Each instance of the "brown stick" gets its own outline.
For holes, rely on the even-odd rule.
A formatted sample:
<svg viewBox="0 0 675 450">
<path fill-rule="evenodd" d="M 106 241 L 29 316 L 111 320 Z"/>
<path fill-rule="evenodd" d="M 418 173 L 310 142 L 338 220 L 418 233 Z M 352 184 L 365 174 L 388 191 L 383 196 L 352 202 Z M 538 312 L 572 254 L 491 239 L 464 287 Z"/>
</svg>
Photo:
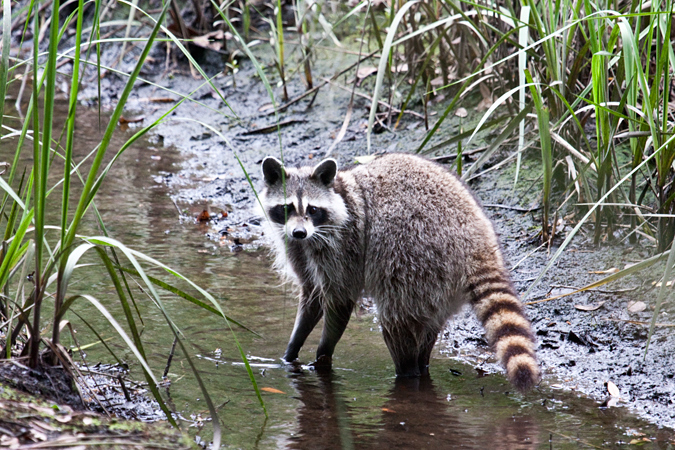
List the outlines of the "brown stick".
<svg viewBox="0 0 675 450">
<path fill-rule="evenodd" d="M 163 378 L 166 378 L 169 372 L 169 371 L 174 354 L 177 343 L 177 337 L 175 337 L 172 346 L 167 362 L 163 375 Z"/>
</svg>

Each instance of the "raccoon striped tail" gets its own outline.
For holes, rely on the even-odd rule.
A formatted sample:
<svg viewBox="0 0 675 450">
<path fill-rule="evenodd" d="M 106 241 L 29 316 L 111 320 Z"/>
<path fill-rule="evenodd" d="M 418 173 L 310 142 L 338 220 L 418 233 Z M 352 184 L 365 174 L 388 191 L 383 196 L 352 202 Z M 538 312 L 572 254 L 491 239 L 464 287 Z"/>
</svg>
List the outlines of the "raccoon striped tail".
<svg viewBox="0 0 675 450">
<path fill-rule="evenodd" d="M 506 371 L 509 381 L 521 392 L 529 389 L 539 381 L 540 373 L 534 350 L 535 342 L 530 323 L 523 311 L 523 306 L 518 297 L 508 275 L 502 271 L 491 270 L 487 273 L 477 274 L 470 279 L 469 289 L 471 297 L 471 303 L 477 316 L 482 323 L 486 331 L 487 340 Z"/>
</svg>

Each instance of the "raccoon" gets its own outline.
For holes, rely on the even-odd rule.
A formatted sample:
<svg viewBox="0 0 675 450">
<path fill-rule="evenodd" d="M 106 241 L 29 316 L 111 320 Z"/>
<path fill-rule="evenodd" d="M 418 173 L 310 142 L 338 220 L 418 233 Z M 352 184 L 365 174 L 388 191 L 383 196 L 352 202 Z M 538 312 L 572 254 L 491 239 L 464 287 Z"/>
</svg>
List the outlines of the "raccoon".
<svg viewBox="0 0 675 450">
<path fill-rule="evenodd" d="M 300 300 L 294 327 L 283 359 L 289 362 L 296 360 L 305 340 L 323 315 L 324 325 L 314 364 L 318 367 L 330 367 L 333 352 L 346 327 L 358 299 L 364 294 L 373 298 L 376 304 L 384 340 L 394 362 L 397 376 L 414 377 L 428 374 L 431 351 L 446 321 L 466 303 L 470 303 L 485 329 L 488 340 L 514 386 L 523 392 L 539 381 L 534 336 L 505 266 L 496 234 L 491 223 L 465 184 L 441 166 L 419 157 L 406 154 L 387 154 L 363 165 L 339 172 L 335 159 L 326 159 L 313 167 L 289 168 L 273 157 L 264 158 L 262 169 L 265 186 L 260 199 L 264 210 L 266 235 L 271 236 L 276 268 L 300 287 Z"/>
</svg>

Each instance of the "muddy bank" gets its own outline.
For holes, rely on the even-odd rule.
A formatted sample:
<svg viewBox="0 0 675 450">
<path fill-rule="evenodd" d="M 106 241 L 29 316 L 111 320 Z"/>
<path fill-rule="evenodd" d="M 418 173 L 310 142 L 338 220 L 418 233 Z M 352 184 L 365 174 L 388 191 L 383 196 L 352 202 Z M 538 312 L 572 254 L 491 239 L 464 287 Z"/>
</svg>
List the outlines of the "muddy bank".
<svg viewBox="0 0 675 450">
<path fill-rule="evenodd" d="M 255 197 L 235 156 L 239 157 L 255 186 L 260 187 L 258 164 L 264 156 L 282 154 L 287 164 L 309 164 L 324 157 L 343 122 L 349 101 L 349 93 L 341 88 L 353 79 L 353 71 L 322 88 L 310 106 L 311 96 L 294 104 L 278 116 L 283 125 L 278 132 L 266 128 L 275 124 L 275 117 L 266 113 L 271 100 L 248 62 L 243 62 L 237 76 L 217 76 L 214 81 L 231 106 L 232 112 L 205 86 L 194 96 L 212 111 L 194 103 L 185 104 L 155 131 L 156 141 L 175 146 L 188 155 L 188 162 L 174 173 L 160 173 L 155 182 L 170 185 L 176 201 L 187 217 L 194 217 L 202 209 L 227 212 L 227 216 L 214 221 L 210 237 L 229 240 L 232 250 L 258 245 L 259 221 L 254 209 Z M 542 386 L 575 391 L 596 399 L 599 407 L 608 400 L 607 381 L 615 382 L 621 393 L 621 405 L 630 408 L 649 421 L 664 427 L 675 427 L 675 337 L 671 328 L 658 327 L 647 357 L 643 360 L 647 331 L 645 326 L 628 322 L 650 320 L 656 293 L 652 283 L 662 272 L 660 266 L 597 290 L 529 306 L 528 310 L 539 339 L 538 353 L 544 373 Z M 653 255 L 655 250 L 647 240 L 632 246 L 620 242 L 594 249 L 587 229 L 576 238 L 554 267 L 535 288 L 528 301 L 541 299 L 583 286 L 604 276 L 588 273 L 627 265 Z M 520 293 L 527 289 L 548 260 L 549 248 L 537 249 L 537 222 L 533 214 L 500 207 L 486 207 L 501 236 L 507 260 L 513 265 L 520 262 L 513 272 L 514 281 Z M 537 162 L 534 154 L 526 163 L 525 174 L 530 166 L 532 180 L 522 182 L 516 193 L 512 191 L 513 167 L 490 173 L 471 182 L 471 187 L 485 204 L 527 208 L 537 205 Z M 483 370 L 501 372 L 487 349 L 482 329 L 470 311 L 464 311 L 448 324 L 440 345 L 448 355 L 473 362 Z M 330 154 L 343 165 L 353 163 L 354 156 L 366 154 L 365 128 L 369 100 L 356 97 L 351 121 L 344 138 Z M 396 133 L 385 132 L 373 136 L 373 151 L 411 151 L 425 135 L 422 120 L 412 116 L 405 118 Z M 145 100 L 157 94 L 157 88 L 141 84 L 129 105 L 130 112 L 145 115 L 148 122 L 168 107 L 159 103 L 150 108 Z M 327 78 L 357 59 L 353 55 L 333 53 L 319 56 L 323 66 L 315 69 Z M 172 80 L 156 80 L 167 87 L 185 92 L 197 88 L 201 82 L 174 72 Z M 458 117 L 448 121 L 437 139 L 453 134 L 460 125 Z M 304 87 L 296 76 L 289 85 L 291 98 L 304 93 Z M 628 301 L 645 301 L 647 309 L 633 314 L 627 310 Z M 578 217 L 569 217 L 554 243 L 559 244 Z M 673 323 L 673 308 L 667 305 L 659 318 L 659 323 Z M 578 310 L 574 305 L 596 305 L 602 303 L 595 311 Z M 197 119 L 215 128 L 223 136 L 192 120 Z M 367 81 L 359 91 L 367 95 L 371 92 Z M 276 80 L 273 73 L 269 72 L 272 86 Z"/>
<path fill-rule="evenodd" d="M 104 416 L 97 413 L 72 407 L 66 404 L 49 400 L 41 393 L 37 396 L 22 392 L 1 381 L 0 386 L 0 447 L 15 448 L 86 448 L 90 447 L 105 448 L 132 449 L 142 448 L 181 449 L 199 448 L 187 437 L 165 423 L 145 423 L 137 421 L 132 422 Z M 3 374 L 7 365 L 12 363 L 1 364 Z"/>
</svg>

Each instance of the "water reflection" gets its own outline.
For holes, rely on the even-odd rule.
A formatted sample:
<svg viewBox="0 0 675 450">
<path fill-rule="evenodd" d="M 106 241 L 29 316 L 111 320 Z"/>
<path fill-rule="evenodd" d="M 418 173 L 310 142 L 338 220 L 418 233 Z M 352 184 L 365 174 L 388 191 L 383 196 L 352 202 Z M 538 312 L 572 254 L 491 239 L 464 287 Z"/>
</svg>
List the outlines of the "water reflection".
<svg viewBox="0 0 675 450">
<path fill-rule="evenodd" d="M 358 423 L 362 412 L 352 406 L 343 393 L 340 377 L 333 374 L 312 374 L 293 375 L 292 386 L 297 392 L 300 404 L 297 410 L 297 432 L 289 439 L 288 448 L 297 449 L 349 449 L 356 448 L 385 449 L 486 448 L 498 450 L 526 449 L 537 448 L 540 443 L 540 431 L 535 421 L 527 416 L 495 417 L 495 410 L 486 409 L 482 415 L 468 414 L 463 410 L 451 406 L 447 398 L 438 392 L 431 377 L 396 379 L 383 401 L 376 426 Z"/>
</svg>

